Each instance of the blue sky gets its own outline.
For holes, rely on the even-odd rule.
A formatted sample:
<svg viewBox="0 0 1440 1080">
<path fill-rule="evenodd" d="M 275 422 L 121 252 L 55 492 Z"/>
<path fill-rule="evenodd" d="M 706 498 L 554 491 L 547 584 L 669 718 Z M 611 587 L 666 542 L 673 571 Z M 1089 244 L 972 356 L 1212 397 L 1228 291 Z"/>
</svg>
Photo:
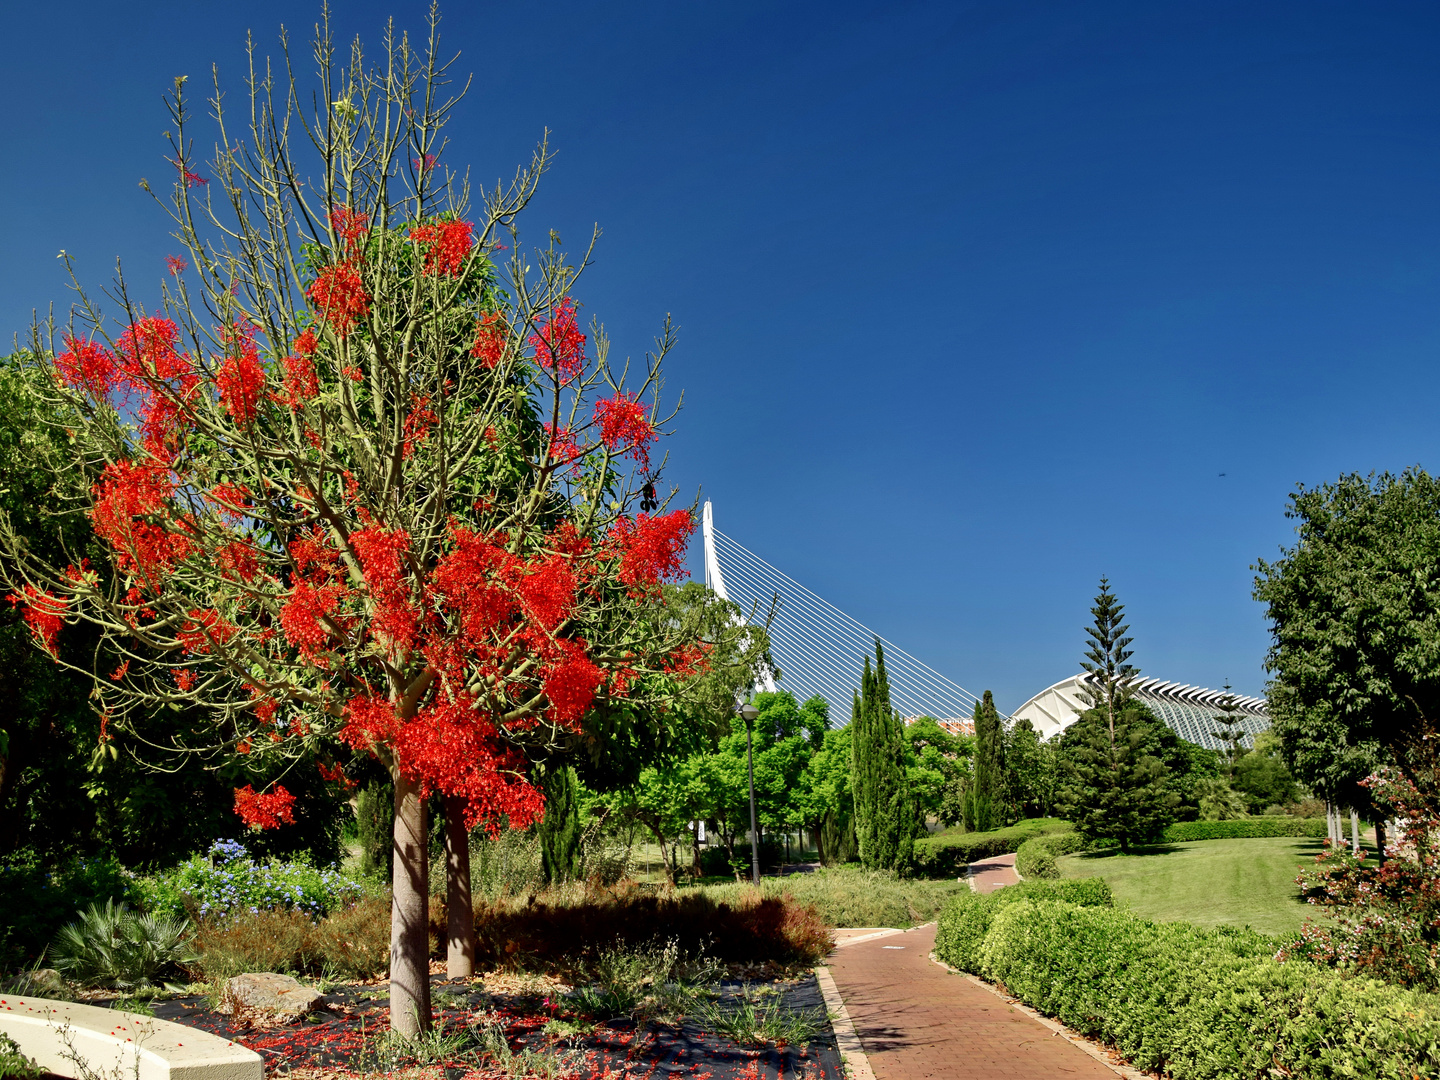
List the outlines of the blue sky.
<svg viewBox="0 0 1440 1080">
<path fill-rule="evenodd" d="M 667 311 L 683 328 L 668 387 L 686 391 L 667 474 L 687 502 L 702 487 L 724 532 L 973 691 L 991 687 L 1005 710 L 1077 668 L 1089 602 L 1103 573 L 1126 604 L 1144 673 L 1259 694 L 1267 633 L 1249 567 L 1293 538 L 1283 512 L 1289 491 L 1349 472 L 1435 465 L 1440 328 L 1440 7 L 1417 4 L 1111 4 L 452 4 L 444 31 L 476 81 L 453 126 L 449 163 L 507 176 L 548 126 L 560 157 L 524 223 L 536 243 L 550 227 L 576 243 L 599 221 L 606 234 L 579 299 L 608 325 L 620 353 L 641 354 Z M 100 284 L 118 255 L 136 277 L 158 279 L 173 242 L 137 180 L 163 174 L 164 91 L 177 73 L 202 83 L 213 61 L 238 104 L 245 30 L 270 49 L 282 22 L 303 38 L 319 7 L 297 3 L 99 5 L 60 2 L 7 9 L 0 169 L 0 333 L 23 333 L 33 309 L 68 300 L 55 252 L 68 249 L 87 283 Z M 337 3 L 337 25 L 376 44 L 385 17 L 418 32 L 422 5 Z"/>
</svg>

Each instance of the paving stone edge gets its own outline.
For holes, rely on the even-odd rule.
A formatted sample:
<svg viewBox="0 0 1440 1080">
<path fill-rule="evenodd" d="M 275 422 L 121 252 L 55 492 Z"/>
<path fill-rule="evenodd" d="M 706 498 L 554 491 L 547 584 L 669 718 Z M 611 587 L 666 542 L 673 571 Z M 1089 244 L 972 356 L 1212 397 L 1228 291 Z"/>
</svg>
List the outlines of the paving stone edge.
<svg viewBox="0 0 1440 1080">
<path fill-rule="evenodd" d="M 814 969 L 831 1021 L 840 1054 L 850 1080 L 875 1080 L 875 1076 L 828 967 L 821 965 Z"/>
</svg>

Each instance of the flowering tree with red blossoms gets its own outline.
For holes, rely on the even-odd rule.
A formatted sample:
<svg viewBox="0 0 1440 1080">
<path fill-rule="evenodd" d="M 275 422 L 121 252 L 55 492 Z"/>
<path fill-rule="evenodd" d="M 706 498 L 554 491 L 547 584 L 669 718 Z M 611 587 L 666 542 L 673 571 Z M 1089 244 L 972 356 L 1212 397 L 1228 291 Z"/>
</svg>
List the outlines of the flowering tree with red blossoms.
<svg viewBox="0 0 1440 1080">
<path fill-rule="evenodd" d="M 90 489 L 83 512 L 110 553 L 107 565 L 43 562 L 0 520 L 5 575 L 38 643 L 53 654 L 64 625 L 82 619 L 98 625 L 120 664 L 92 674 L 105 740 L 136 739 L 135 718 L 159 707 L 201 706 L 216 717 L 212 744 L 142 750 L 292 758 L 343 783 L 332 753 L 343 744 L 375 755 L 395 786 L 395 860 L 391 963 L 391 1024 L 409 1034 L 428 1026 L 426 797 L 443 795 L 450 827 L 451 973 L 468 973 L 469 901 L 464 828 L 535 821 L 544 801 L 528 780 L 527 758 L 582 739 L 592 709 L 663 711 L 705 662 L 699 648 L 678 635 L 660 600 L 660 583 L 678 575 L 693 521 L 688 510 L 631 514 L 638 493 L 654 491 L 661 362 L 674 340 L 668 323 L 640 371 L 611 364 L 603 331 L 582 329 L 572 293 L 580 271 L 557 246 L 522 256 L 515 223 L 549 161 L 544 143 L 511 183 L 480 194 L 472 217 L 469 182 L 443 165 L 446 67 L 437 57 L 434 14 L 425 50 L 390 32 L 378 68 L 355 47 L 341 65 L 323 23 L 316 36 L 317 111 L 304 112 L 287 51 L 282 79 L 252 53 L 247 131 L 231 131 L 216 88 L 217 155 L 205 166 L 192 157 L 191 116 L 180 78 L 172 100 L 169 212 L 184 256 L 171 256 L 157 309 L 148 312 L 117 273 L 110 315 L 81 286 L 68 326 L 37 326 L 30 356 Z M 236 791 L 236 810 L 252 827 L 276 827 L 291 819 L 293 797 L 281 786 Z"/>
</svg>

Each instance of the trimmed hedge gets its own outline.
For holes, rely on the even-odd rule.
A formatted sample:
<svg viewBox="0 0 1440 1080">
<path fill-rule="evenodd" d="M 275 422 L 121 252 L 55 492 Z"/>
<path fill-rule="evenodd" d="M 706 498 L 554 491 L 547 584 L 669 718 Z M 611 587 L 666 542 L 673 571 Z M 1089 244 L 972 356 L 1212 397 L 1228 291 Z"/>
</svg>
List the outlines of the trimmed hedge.
<svg viewBox="0 0 1440 1080">
<path fill-rule="evenodd" d="M 1171 843 L 1219 839 L 1282 837 L 1323 838 L 1328 834 L 1325 820 L 1274 816 L 1267 816 L 1223 821 L 1203 821 L 1176 823 L 1166 827 L 1162 842 Z"/>
<path fill-rule="evenodd" d="M 1079 852 L 1089 847 L 1080 834 L 1072 832 L 1032 838 L 1024 842 L 1017 851 L 1016 864 L 1017 873 L 1024 879 L 1056 879 L 1060 877 L 1056 860 L 1058 856 Z"/>
<path fill-rule="evenodd" d="M 952 966 L 969 971 L 978 971 L 982 946 L 996 914 L 1002 908 L 1021 901 L 1039 900 L 1062 901 L 1084 906 L 1113 906 L 1113 897 L 1108 883 L 1099 877 L 1052 882 L 1029 880 L 986 894 L 970 892 L 958 895 L 942 910 L 937 923 L 935 953 Z"/>
<path fill-rule="evenodd" d="M 1017 998 L 1079 1031 L 1114 1045 L 1138 1068 L 1158 1071 L 1177 1080 L 1210 1080 L 1223 1077 L 1374 1078 L 1393 1080 L 1440 1076 L 1440 998 L 1365 979 L 1352 979 L 1302 961 L 1275 962 L 1275 941 L 1252 931 L 1229 928 L 1206 930 L 1184 923 L 1154 923 L 1117 910 L 1046 900 L 999 905 L 979 948 L 964 935 L 937 936 L 937 954 L 949 963 L 1000 983 Z"/>
<path fill-rule="evenodd" d="M 1017 851 L 1025 841 L 1038 836 L 1073 832 L 1073 826 L 1064 820 L 1052 818 L 1026 819 L 1005 829 L 967 833 L 955 830 L 919 838 L 914 841 L 914 867 L 916 875 L 930 877 L 953 877 L 963 873 L 967 863 Z"/>
</svg>

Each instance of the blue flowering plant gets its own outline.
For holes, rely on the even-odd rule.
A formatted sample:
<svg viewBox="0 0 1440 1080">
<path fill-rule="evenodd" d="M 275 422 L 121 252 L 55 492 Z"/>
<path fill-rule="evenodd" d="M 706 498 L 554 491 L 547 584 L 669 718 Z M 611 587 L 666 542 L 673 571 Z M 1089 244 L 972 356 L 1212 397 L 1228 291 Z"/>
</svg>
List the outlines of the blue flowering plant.
<svg viewBox="0 0 1440 1080">
<path fill-rule="evenodd" d="M 154 913 L 189 917 L 199 921 L 226 921 L 236 916 L 273 910 L 295 910 L 317 919 L 360 899 L 365 892 L 360 883 L 333 869 L 316 867 L 307 861 L 255 860 L 237 840 L 219 840 L 204 854 L 198 854 L 170 870 L 139 882 L 143 906 Z"/>
</svg>

